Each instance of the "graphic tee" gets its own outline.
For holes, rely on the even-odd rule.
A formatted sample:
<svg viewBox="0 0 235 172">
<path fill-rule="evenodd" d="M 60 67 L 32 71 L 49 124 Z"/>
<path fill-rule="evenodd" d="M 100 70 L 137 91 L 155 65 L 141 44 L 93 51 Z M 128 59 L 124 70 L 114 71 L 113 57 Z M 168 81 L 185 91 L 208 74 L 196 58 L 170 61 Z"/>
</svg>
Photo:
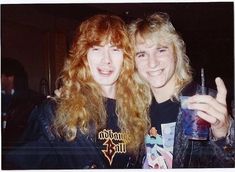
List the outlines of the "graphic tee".
<svg viewBox="0 0 235 172">
<path fill-rule="evenodd" d="M 147 136 L 146 134 L 145 140 L 146 156 L 144 160 L 143 168 L 159 168 L 163 169 L 172 168 L 173 154 L 173 150 L 175 130 L 175 126 L 179 109 L 179 103 L 176 101 L 174 102 L 170 100 L 170 99 L 166 101 L 158 104 L 154 98 L 150 107 L 150 112 L 151 128 L 148 134 Z"/>
<path fill-rule="evenodd" d="M 126 143 L 129 139 L 128 134 L 120 132 L 120 130 L 117 123 L 118 122 L 118 118 L 115 112 L 116 104 L 116 100 L 112 99 L 107 99 L 106 103 L 107 121 L 107 127 L 98 132 L 98 136 L 97 140 L 100 148 L 104 157 L 104 161 L 106 162 L 106 166 L 109 168 L 126 168 L 128 165 L 129 160 L 130 156 L 127 154 Z"/>
</svg>

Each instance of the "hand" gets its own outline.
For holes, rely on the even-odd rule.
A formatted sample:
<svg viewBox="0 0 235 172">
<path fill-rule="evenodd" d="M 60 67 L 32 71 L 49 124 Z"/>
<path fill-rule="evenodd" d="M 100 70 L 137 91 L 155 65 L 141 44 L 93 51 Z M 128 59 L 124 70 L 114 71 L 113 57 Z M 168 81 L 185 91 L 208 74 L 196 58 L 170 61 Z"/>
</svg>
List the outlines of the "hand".
<svg viewBox="0 0 235 172">
<path fill-rule="evenodd" d="M 62 96 L 61 95 L 61 91 L 62 92 L 61 88 L 54 90 L 54 94 L 58 97 Z"/>
<path fill-rule="evenodd" d="M 191 109 L 198 110 L 197 113 L 198 116 L 211 124 L 211 127 L 213 135 L 216 139 L 226 136 L 228 132 L 229 126 L 229 121 L 227 108 L 226 99 L 227 91 L 224 83 L 222 79 L 220 78 L 216 78 L 215 80 L 217 88 L 217 93 L 216 98 L 211 97 L 213 96 L 207 95 L 195 95 L 189 98 L 188 101 L 189 105 L 188 108 Z"/>
</svg>

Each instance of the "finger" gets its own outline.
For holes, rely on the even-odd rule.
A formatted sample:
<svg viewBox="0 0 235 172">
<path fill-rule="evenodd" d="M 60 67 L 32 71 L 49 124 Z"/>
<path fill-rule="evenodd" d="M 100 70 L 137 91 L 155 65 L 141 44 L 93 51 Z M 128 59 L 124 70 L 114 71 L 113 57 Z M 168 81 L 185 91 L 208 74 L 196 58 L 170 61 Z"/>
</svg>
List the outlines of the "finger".
<svg viewBox="0 0 235 172">
<path fill-rule="evenodd" d="M 212 127 L 213 127 L 213 126 L 218 128 L 222 127 L 225 123 L 225 122 L 224 118 L 217 118 L 209 115 L 204 112 L 200 111 L 197 111 L 197 112 L 196 116 L 197 115 L 204 120 L 210 123 Z"/>
<path fill-rule="evenodd" d="M 219 112 L 223 114 L 227 113 L 227 110 L 226 105 L 224 105 L 220 103 L 214 98 L 208 95 L 195 95 L 191 97 L 190 97 L 187 102 L 190 107 L 191 105 L 191 108 L 195 108 L 195 104 L 196 105 L 198 104 L 199 106 L 204 104 L 205 105 L 203 110 L 207 112 L 207 114 L 209 110 L 214 109 Z M 197 110 L 201 110 L 203 109 L 199 109 Z"/>
<path fill-rule="evenodd" d="M 54 89 L 54 94 L 58 97 L 60 97 L 62 92 L 62 89 L 60 88 L 55 90 Z"/>
<path fill-rule="evenodd" d="M 197 111 L 196 114 L 197 115 L 204 120 L 210 123 L 210 124 L 214 124 L 217 120 L 218 119 L 214 117 L 209 115 L 206 113 L 201 111 Z"/>
<path fill-rule="evenodd" d="M 221 103 L 221 104 L 226 105 L 226 100 L 227 90 L 223 81 L 221 78 L 217 77 L 215 80 L 215 81 L 217 88 L 218 93 L 217 91 L 217 93 L 216 100 Z"/>
<path fill-rule="evenodd" d="M 189 104 L 188 108 L 191 109 L 198 110 L 196 111 L 201 111 L 214 118 L 216 118 L 220 120 L 223 120 L 224 117 L 222 117 L 226 115 L 225 114 L 224 112 L 220 112 L 216 110 L 216 109 L 209 105 L 207 104 L 195 103 L 193 104 Z M 216 121 L 211 121 L 214 122 Z"/>
</svg>

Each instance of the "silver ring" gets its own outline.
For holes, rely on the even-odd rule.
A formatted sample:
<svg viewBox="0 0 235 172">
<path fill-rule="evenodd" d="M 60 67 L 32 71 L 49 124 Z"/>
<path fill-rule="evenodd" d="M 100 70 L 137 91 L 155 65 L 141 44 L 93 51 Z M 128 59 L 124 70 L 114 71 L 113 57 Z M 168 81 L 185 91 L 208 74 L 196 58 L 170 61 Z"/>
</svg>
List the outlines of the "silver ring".
<svg viewBox="0 0 235 172">
<path fill-rule="evenodd" d="M 220 122 L 221 121 L 216 118 L 216 121 L 213 125 L 217 126 Z"/>
</svg>

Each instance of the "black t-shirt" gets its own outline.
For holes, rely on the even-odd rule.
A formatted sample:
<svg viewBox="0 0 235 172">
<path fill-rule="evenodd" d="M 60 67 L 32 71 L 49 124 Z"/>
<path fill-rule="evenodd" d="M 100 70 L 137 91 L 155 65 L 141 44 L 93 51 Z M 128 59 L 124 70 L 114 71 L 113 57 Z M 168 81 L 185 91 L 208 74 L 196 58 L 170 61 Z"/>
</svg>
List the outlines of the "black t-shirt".
<svg viewBox="0 0 235 172">
<path fill-rule="evenodd" d="M 165 169 L 168 168 L 172 168 L 173 156 L 174 135 L 175 131 L 175 126 L 178 114 L 179 108 L 179 103 L 176 101 L 171 101 L 170 99 L 164 102 L 160 103 L 156 102 L 156 101 L 153 97 L 152 103 L 150 107 L 150 112 L 151 128 L 148 134 L 145 138 L 146 153 L 146 157 L 144 161 L 143 168 L 161 168 Z"/>
<path fill-rule="evenodd" d="M 156 102 L 155 98 L 153 98 L 152 103 L 150 107 L 150 113 L 151 127 L 155 127 L 160 135 L 162 134 L 161 128 L 161 124 L 169 123 L 173 122 L 177 122 L 176 121 L 178 115 L 179 107 L 179 102 L 175 101 L 174 102 L 170 100 L 170 99 L 164 102 L 160 103 Z"/>
<path fill-rule="evenodd" d="M 118 126 L 118 117 L 116 113 L 115 112 L 116 104 L 116 100 L 112 99 L 107 99 L 106 102 L 107 122 L 107 127 L 98 132 L 98 137 L 97 141 L 99 146 L 101 150 L 105 161 L 108 168 L 127 168 L 128 166 L 129 158 L 130 156 L 128 155 L 124 141 L 122 138 L 125 138 L 121 132 Z"/>
<path fill-rule="evenodd" d="M 116 104 L 116 100 L 114 99 L 107 98 L 106 102 L 105 103 L 106 110 L 107 114 L 107 128 L 111 129 L 115 131 L 120 131 L 120 130 L 117 123 L 118 119 L 118 118 L 115 112 Z"/>
</svg>

